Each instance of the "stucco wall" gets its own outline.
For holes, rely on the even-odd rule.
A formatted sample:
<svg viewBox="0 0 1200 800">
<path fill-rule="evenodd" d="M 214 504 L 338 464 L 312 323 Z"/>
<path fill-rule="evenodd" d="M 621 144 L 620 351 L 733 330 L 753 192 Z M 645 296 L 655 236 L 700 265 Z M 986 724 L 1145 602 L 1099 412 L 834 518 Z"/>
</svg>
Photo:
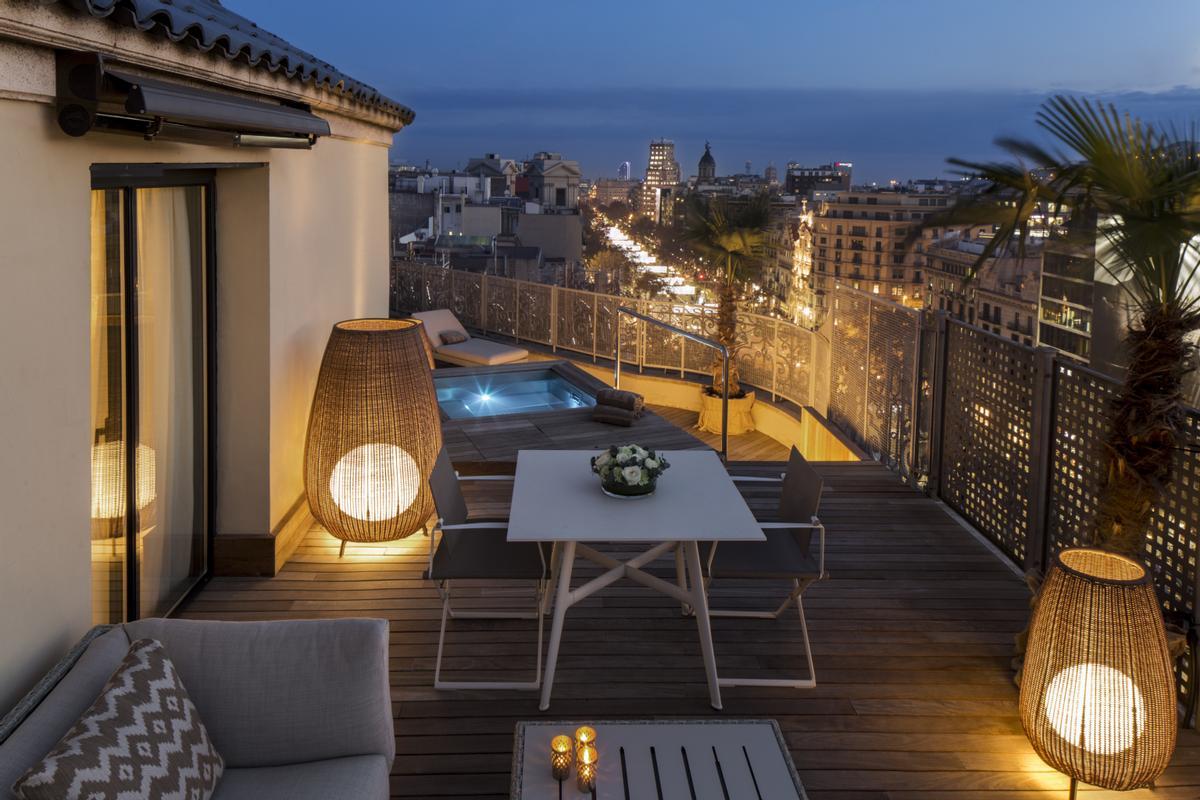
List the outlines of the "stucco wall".
<svg viewBox="0 0 1200 800">
<path fill-rule="evenodd" d="M 0 72 L 0 266 L 6 284 L 0 295 L 0 414 L 4 433 L 0 456 L 0 610 L 0 709 L 5 709 L 90 625 L 89 516 L 89 262 L 90 166 L 97 163 L 148 162 L 266 162 L 261 168 L 219 174 L 218 191 L 219 378 L 218 419 L 231 421 L 220 437 L 218 464 L 230 471 L 218 479 L 218 533 L 268 533 L 301 496 L 303 438 L 317 370 L 330 325 L 341 318 L 387 314 L 387 136 L 336 138 L 338 130 L 362 125 L 331 120 L 336 137 L 321 141 L 312 152 L 210 148 L 96 134 L 73 140 L 57 130 L 48 101 L 53 89 L 53 61 L 47 52 L 0 42 L 0 65 L 20 65 L 19 71 Z"/>
</svg>

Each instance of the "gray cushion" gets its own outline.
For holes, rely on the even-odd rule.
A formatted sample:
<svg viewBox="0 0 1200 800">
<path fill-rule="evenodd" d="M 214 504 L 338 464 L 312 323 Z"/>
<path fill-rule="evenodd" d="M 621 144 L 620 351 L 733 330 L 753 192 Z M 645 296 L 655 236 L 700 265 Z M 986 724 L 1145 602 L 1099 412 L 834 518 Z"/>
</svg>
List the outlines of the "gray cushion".
<svg viewBox="0 0 1200 800">
<path fill-rule="evenodd" d="M 23 800 L 58 800 L 75 797 L 91 800 L 115 800 L 119 798 L 150 797 L 177 800 L 208 800 L 224 771 L 222 759 L 213 747 L 203 723 L 171 661 L 158 641 L 147 639 L 135 641 L 97 699 L 47 755 L 36 764 L 12 787 Z"/>
<path fill-rule="evenodd" d="M 809 529 L 803 529 L 793 532 L 785 529 L 765 531 L 766 542 L 726 542 L 718 544 L 710 575 L 714 578 L 792 578 L 815 577 L 819 575 L 819 564 L 810 554 L 809 547 L 800 543 L 809 541 L 813 532 Z M 705 562 L 712 545 L 706 542 L 702 547 Z"/>
<path fill-rule="evenodd" d="M 64 676 L 30 715 L 0 746 L 0 798 L 13 798 L 9 787 L 30 767 L 44 757 L 100 694 L 106 682 L 120 664 L 128 650 L 130 642 L 123 629 L 117 627 L 94 640 L 69 672 Z"/>
<path fill-rule="evenodd" d="M 332 798 L 353 798 L 357 800 L 386 800 L 389 795 L 389 765 L 382 755 L 368 755 L 273 767 L 232 769 L 227 770 L 214 795 L 213 800 L 325 800 Z"/>
<path fill-rule="evenodd" d="M 461 332 L 455 331 L 447 331 L 440 334 L 441 344 L 446 345 L 451 345 L 467 341 L 469 337 Z"/>
<path fill-rule="evenodd" d="M 429 576 L 433 580 L 484 578 L 541 580 L 545 571 L 539 545 L 535 543 L 511 543 L 506 540 L 506 530 L 502 527 L 495 529 L 477 529 L 444 532 L 434 556 Z"/>
<path fill-rule="evenodd" d="M 526 349 L 477 338 L 472 338 L 460 343 L 435 347 L 435 352 L 439 358 L 455 363 L 464 363 L 484 365 L 496 365 L 520 361 L 528 357 L 529 353 Z"/>
<path fill-rule="evenodd" d="M 147 619 L 125 625 L 129 637 L 161 640 L 228 767 L 261 767 L 378 753 L 391 763 L 395 746 L 388 671 L 388 624 L 378 619 L 306 620 L 259 622 L 238 622 Z"/>
</svg>

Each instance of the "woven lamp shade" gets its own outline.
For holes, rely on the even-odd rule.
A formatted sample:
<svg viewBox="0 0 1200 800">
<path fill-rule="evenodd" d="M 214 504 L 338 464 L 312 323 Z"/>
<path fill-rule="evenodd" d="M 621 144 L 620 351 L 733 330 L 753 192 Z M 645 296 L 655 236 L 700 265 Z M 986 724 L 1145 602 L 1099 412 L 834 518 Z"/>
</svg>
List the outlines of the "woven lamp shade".
<svg viewBox="0 0 1200 800">
<path fill-rule="evenodd" d="M 335 324 L 322 360 L 309 423 L 305 456 L 305 490 L 314 516 L 335 537 L 350 542 L 377 542 L 401 539 L 422 528 L 434 511 L 428 480 L 441 445 L 440 417 L 426 349 L 423 325 L 417 320 L 360 319 Z"/>
<path fill-rule="evenodd" d="M 1023 726 L 1035 750 L 1049 765 L 1082 782 L 1111 790 L 1127 790 L 1148 785 L 1167 767 L 1175 747 L 1177 723 L 1175 684 L 1159 604 L 1145 568 L 1138 562 L 1117 554 L 1091 548 L 1077 548 L 1060 551 L 1046 580 L 1031 624 L 1020 692 L 1020 710 Z"/>
</svg>

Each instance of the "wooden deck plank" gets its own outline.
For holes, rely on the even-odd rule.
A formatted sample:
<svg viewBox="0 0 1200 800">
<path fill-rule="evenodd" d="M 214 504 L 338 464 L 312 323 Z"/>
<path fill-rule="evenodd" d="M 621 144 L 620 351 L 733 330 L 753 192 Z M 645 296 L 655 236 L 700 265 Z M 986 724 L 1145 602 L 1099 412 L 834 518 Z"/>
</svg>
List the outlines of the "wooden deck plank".
<svg viewBox="0 0 1200 800">
<path fill-rule="evenodd" d="M 1066 779 L 1041 764 L 1022 733 L 1009 666 L 1012 636 L 1025 624 L 1028 594 L 1016 575 L 933 502 L 911 490 L 878 464 L 816 464 L 827 481 L 822 516 L 828 528 L 828 563 L 832 578 L 812 588 L 806 599 L 819 682 L 815 690 L 726 689 L 724 716 L 777 718 L 812 800 L 1057 800 L 1065 795 Z M 571 609 L 550 713 L 540 714 L 532 692 L 434 692 L 431 683 L 441 605 L 432 586 L 421 579 L 428 543 L 421 535 L 391 545 L 351 545 L 339 561 L 337 540 L 315 528 L 277 578 L 216 578 L 187 605 L 181 617 L 239 619 L 378 616 L 391 621 L 391 683 L 398 751 L 391 784 L 393 798 L 506 798 L 513 726 L 519 719 L 710 718 L 694 621 L 680 617 L 676 603 L 636 585 L 619 584 Z M 477 670 L 511 678 L 532 671 L 535 635 L 531 622 L 454 622 L 447 648 L 447 668 L 461 677 L 478 677 Z M 777 622 L 715 620 L 714 630 L 721 669 L 763 675 L 791 674 L 802 668 L 798 618 L 790 615 Z M 1176 759 L 1155 790 L 1119 795 L 1130 800 L 1190 800 L 1200 795 L 1200 735 L 1182 730 Z M 725 606 L 771 605 L 780 587 L 743 582 L 714 585 L 714 602 Z M 465 461 L 484 461 L 504 449 L 485 431 L 460 431 L 446 436 Z M 473 512 L 505 513 L 508 500 L 504 483 L 466 484 Z M 465 604 L 527 603 L 528 593 L 483 598 L 490 586 L 469 584 L 459 588 Z M 755 512 L 768 516 L 777 500 L 772 490 L 753 484 L 745 492 Z M 778 473 L 778 462 L 731 465 L 732 471 L 764 475 Z M 1115 793 L 1081 790 L 1087 800 L 1117 800 Z M 562 433 L 556 441 L 587 441 L 592 432 Z M 673 567 L 664 560 L 651 570 L 670 578 Z M 512 469 L 498 461 L 490 469 Z"/>
</svg>

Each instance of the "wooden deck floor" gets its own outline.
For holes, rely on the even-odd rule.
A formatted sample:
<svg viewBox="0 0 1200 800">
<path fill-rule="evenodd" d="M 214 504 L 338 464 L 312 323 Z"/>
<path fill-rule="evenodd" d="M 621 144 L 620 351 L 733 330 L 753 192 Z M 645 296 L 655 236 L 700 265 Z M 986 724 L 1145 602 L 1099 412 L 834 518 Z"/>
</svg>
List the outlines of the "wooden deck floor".
<svg viewBox="0 0 1200 800">
<path fill-rule="evenodd" d="M 811 589 L 807 601 L 819 681 L 815 690 L 726 689 L 724 717 L 766 716 L 779 720 L 811 800 L 1058 800 L 1065 797 L 1067 780 L 1039 762 L 1021 731 L 1008 665 L 1013 635 L 1024 623 L 1028 594 L 1021 581 L 936 504 L 903 486 L 881 466 L 856 463 L 817 465 L 828 483 L 821 513 L 828 526 L 830 579 Z M 518 719 L 587 719 L 710 716 L 694 622 L 680 617 L 677 604 L 635 585 L 620 583 L 570 612 L 551 712 L 540 714 L 532 692 L 438 692 L 430 688 L 440 606 L 433 587 L 421 578 L 427 544 L 420 536 L 387 546 L 351 545 L 340 562 L 335 539 L 317 529 L 275 579 L 215 578 L 180 614 L 185 617 L 225 619 L 378 616 L 391 621 L 391 674 L 398 752 L 391 784 L 394 798 L 507 797 L 513 725 Z M 517 679 L 533 668 L 534 632 L 531 622 L 474 621 L 453 623 L 446 666 L 463 677 L 480 672 Z M 792 616 L 778 622 L 715 620 L 719 665 L 728 674 L 780 675 L 800 669 L 799 620 Z M 1200 736 L 1185 731 L 1174 763 L 1154 790 L 1120 795 L 1131 800 L 1193 800 L 1200 795 Z M 712 602 L 725 606 L 768 605 L 777 598 L 777 586 L 716 585 Z M 505 490 L 493 484 L 469 499 L 479 514 L 504 510 Z M 766 514 L 775 502 L 770 489 L 746 495 L 755 509 Z M 778 464 L 752 467 L 762 474 L 778 471 Z M 1082 792 L 1084 798 L 1119 797 L 1101 792 Z"/>
</svg>

